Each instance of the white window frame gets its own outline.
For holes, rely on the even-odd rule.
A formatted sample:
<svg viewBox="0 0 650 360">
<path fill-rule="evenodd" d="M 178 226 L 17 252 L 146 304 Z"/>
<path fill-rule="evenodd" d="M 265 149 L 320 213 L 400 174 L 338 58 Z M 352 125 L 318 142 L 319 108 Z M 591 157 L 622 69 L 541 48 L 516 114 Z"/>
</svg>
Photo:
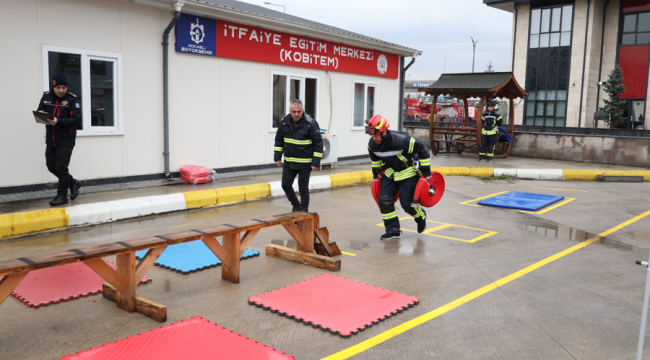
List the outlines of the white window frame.
<svg viewBox="0 0 650 360">
<path fill-rule="evenodd" d="M 49 69 L 49 60 L 48 53 L 53 52 L 81 54 L 80 66 L 82 82 L 81 107 L 82 112 L 83 130 L 77 130 L 77 136 L 97 136 L 124 135 L 123 115 L 122 54 L 101 51 L 45 45 L 44 44 L 42 53 L 43 61 L 43 83 L 44 91 L 50 91 L 50 80 L 53 75 L 48 73 Z M 114 111 L 115 117 L 114 122 L 114 126 L 91 126 L 91 94 L 90 71 L 90 60 L 103 60 L 115 62 L 114 77 L 115 75 L 114 92 Z"/>
<path fill-rule="evenodd" d="M 309 114 L 315 117 L 316 120 L 320 119 L 320 97 L 321 93 L 320 88 L 321 84 L 319 75 L 299 73 L 294 73 L 279 71 L 271 71 L 270 80 L 270 103 L 269 132 L 273 133 L 277 132 L 277 128 L 273 128 L 273 76 L 278 75 L 285 76 L 287 77 L 285 93 L 286 95 L 285 113 L 289 114 L 290 103 L 292 99 L 289 98 L 290 90 L 290 79 L 297 79 L 301 80 L 300 98 L 304 105 L 305 101 L 305 93 L 306 79 L 316 79 L 316 114 Z"/>
<path fill-rule="evenodd" d="M 356 84 L 364 84 L 364 91 L 363 100 L 364 98 L 363 111 L 364 119 L 368 118 L 366 113 L 367 109 L 367 95 L 368 87 L 374 87 L 375 91 L 374 93 L 375 115 L 379 113 L 377 110 L 378 104 L 378 95 L 379 87 L 378 83 L 361 80 L 354 80 L 352 85 L 352 130 L 361 130 L 365 131 L 365 125 L 359 126 L 355 126 L 354 121 L 354 110 L 355 92 Z"/>
</svg>

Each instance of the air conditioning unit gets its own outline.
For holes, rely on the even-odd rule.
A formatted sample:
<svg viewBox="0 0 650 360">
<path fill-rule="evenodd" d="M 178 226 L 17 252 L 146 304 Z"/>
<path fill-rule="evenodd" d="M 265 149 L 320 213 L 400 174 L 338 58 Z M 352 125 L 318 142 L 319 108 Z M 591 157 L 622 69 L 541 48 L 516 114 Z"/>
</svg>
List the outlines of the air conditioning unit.
<svg viewBox="0 0 650 360">
<path fill-rule="evenodd" d="M 323 140 L 323 157 L 321 160 L 321 170 L 323 165 L 331 165 L 332 168 L 334 168 L 334 164 L 338 161 L 338 144 L 339 136 L 332 134 L 326 134 L 322 136 Z"/>
</svg>

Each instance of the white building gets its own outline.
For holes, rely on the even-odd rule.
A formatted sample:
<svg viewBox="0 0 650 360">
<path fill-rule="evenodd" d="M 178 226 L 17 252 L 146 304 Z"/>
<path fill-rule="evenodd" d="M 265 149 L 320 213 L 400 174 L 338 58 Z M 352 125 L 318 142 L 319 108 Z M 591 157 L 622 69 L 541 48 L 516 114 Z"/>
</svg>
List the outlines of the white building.
<svg viewBox="0 0 650 360">
<path fill-rule="evenodd" d="M 22 0 L 0 2 L 0 40 L 5 53 L 0 59 L 3 71 L 2 98 L 8 102 L 3 115 L 3 129 L 0 133 L 0 188 L 31 185 L 35 189 L 55 180 L 45 167 L 45 128 L 32 121 L 30 111 L 35 110 L 43 91 L 47 91 L 52 74 L 59 71 L 67 74 L 70 91 L 80 96 L 83 113 L 83 129 L 79 131 L 70 169 L 76 178 L 93 182 L 163 178 L 165 171 L 164 153 L 163 50 L 161 40 L 177 9 L 182 13 L 169 38 L 169 170 L 176 173 L 183 164 L 198 164 L 224 171 L 270 165 L 273 161 L 274 126 L 287 112 L 291 98 L 304 99 L 306 109 L 329 133 L 338 135 L 338 157 L 362 156 L 367 153 L 363 122 L 373 114 L 380 113 L 396 123 L 401 109 L 400 84 L 405 56 L 418 57 L 420 51 L 242 2 L 227 0 L 194 1 L 148 0 Z"/>
</svg>

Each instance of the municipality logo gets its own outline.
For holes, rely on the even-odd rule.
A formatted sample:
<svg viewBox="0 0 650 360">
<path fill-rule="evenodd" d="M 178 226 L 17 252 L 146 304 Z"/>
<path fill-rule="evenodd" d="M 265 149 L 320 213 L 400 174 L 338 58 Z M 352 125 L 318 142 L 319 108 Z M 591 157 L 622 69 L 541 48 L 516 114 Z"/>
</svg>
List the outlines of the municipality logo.
<svg viewBox="0 0 650 360">
<path fill-rule="evenodd" d="M 200 19 L 196 18 L 196 24 L 193 23 L 189 25 L 191 25 L 190 34 L 191 40 L 195 42 L 196 44 L 200 44 L 204 39 L 205 35 L 204 26 L 199 24 L 199 20 Z"/>
<path fill-rule="evenodd" d="M 378 72 L 382 75 L 385 74 L 388 68 L 388 61 L 385 55 L 381 54 L 378 58 L 377 63 L 377 68 Z"/>
</svg>

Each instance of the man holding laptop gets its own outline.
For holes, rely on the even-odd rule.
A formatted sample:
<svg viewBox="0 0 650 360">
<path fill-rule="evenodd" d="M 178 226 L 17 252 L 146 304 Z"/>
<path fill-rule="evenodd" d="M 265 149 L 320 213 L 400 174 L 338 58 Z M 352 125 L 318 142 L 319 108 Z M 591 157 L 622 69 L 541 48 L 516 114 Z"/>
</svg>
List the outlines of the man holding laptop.
<svg viewBox="0 0 650 360">
<path fill-rule="evenodd" d="M 52 90 L 44 93 L 39 103 L 37 112 L 47 112 L 46 139 L 46 164 L 49 171 L 59 179 L 57 195 L 50 203 L 51 207 L 68 203 L 67 194 L 69 188 L 72 201 L 78 196 L 81 183 L 73 178 L 68 169 L 76 138 L 76 127 L 81 124 L 82 115 L 79 101 L 75 95 L 67 92 L 67 79 L 63 73 L 55 73 L 52 79 Z"/>
</svg>

